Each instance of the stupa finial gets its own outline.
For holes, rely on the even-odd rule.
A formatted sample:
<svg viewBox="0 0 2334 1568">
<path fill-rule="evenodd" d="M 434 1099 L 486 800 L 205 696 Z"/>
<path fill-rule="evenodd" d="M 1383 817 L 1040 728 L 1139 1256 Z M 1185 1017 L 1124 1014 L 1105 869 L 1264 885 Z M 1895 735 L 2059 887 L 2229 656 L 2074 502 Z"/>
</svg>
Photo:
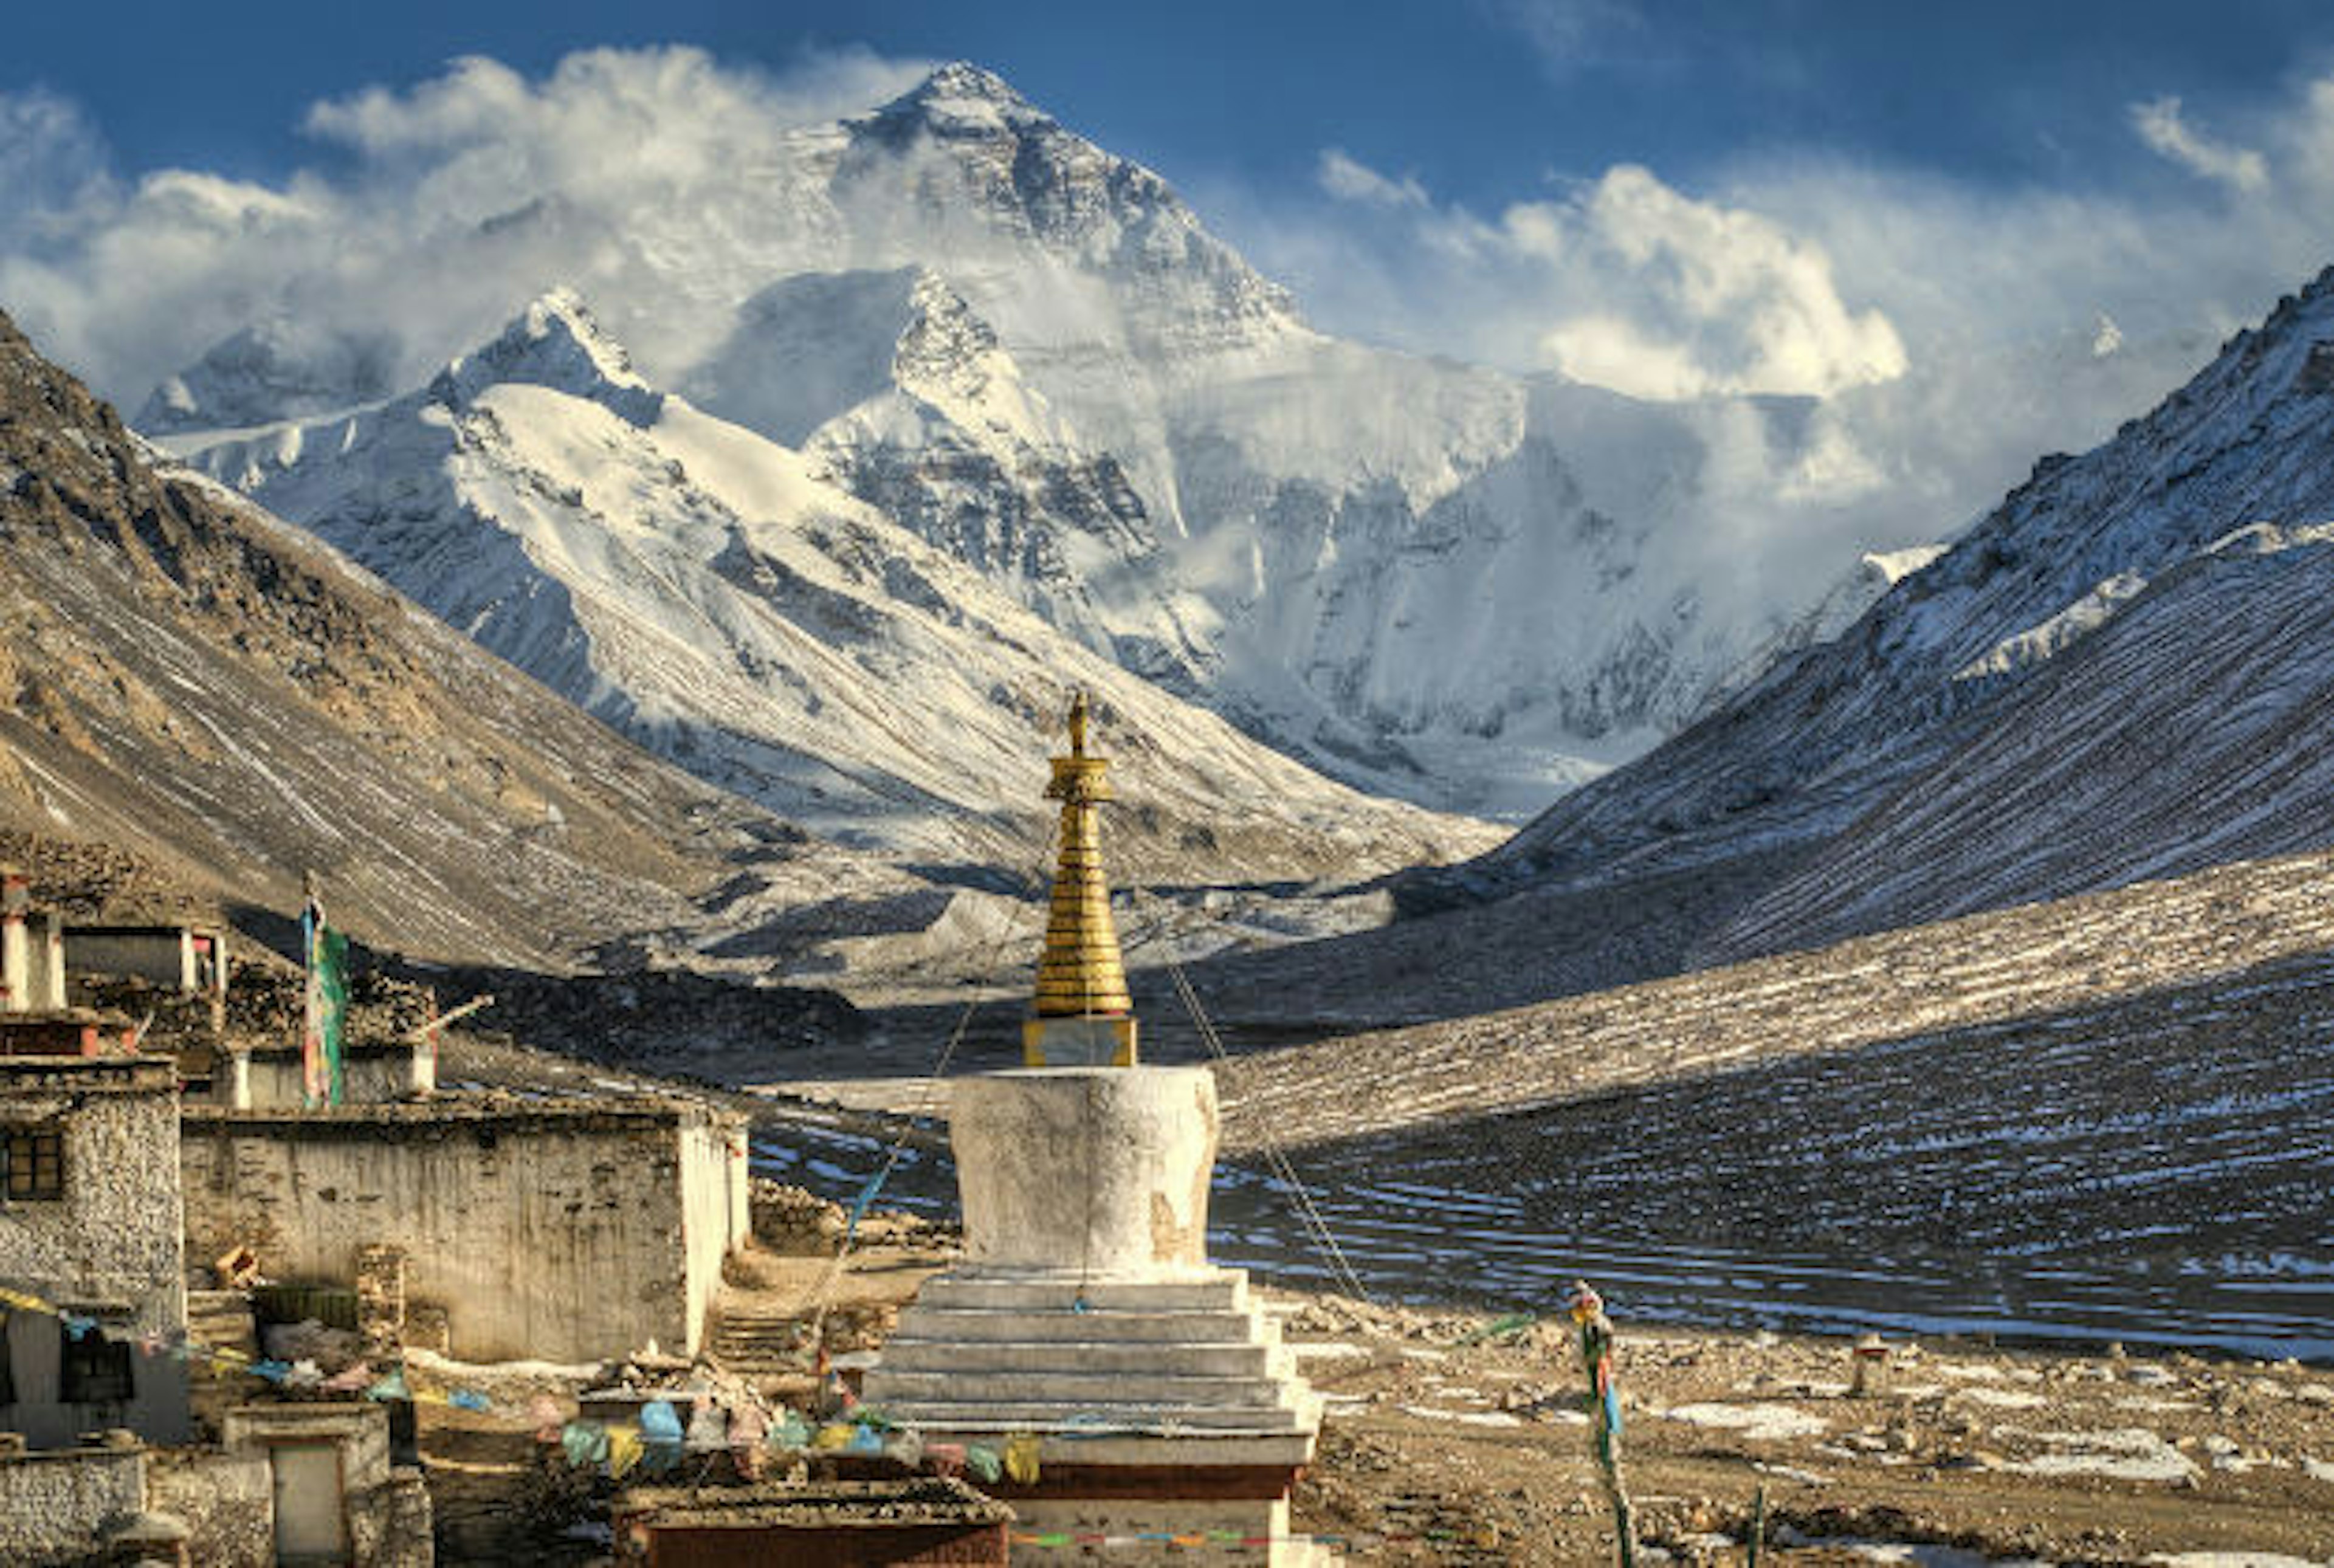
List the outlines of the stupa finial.
<svg viewBox="0 0 2334 1568">
<path fill-rule="evenodd" d="M 1025 1026 L 1025 1059 L 1030 1066 L 1133 1064 L 1135 1027 L 1101 857 L 1098 805 L 1114 797 L 1106 775 L 1108 761 L 1087 754 L 1089 707 L 1085 691 L 1075 693 L 1068 715 L 1070 754 L 1054 758 L 1046 798 L 1061 801 L 1058 861 L 1050 897 L 1048 924 L 1037 978 L 1034 1014 Z"/>
</svg>

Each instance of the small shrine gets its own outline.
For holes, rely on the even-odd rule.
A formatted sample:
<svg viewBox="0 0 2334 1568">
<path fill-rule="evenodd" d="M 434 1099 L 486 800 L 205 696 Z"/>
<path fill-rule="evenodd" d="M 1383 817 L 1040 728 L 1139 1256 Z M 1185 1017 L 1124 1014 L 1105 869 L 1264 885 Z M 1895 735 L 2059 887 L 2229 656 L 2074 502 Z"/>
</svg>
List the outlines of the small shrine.
<svg viewBox="0 0 2334 1568">
<path fill-rule="evenodd" d="M 1112 1563 L 1186 1562 L 1175 1538 L 1238 1539 L 1249 1562 L 1301 1563 L 1316 1554 L 1288 1534 L 1288 1492 L 1313 1452 L 1321 1407 L 1249 1289 L 1245 1273 L 1206 1261 L 1207 1213 L 1219 1127 L 1213 1076 L 1206 1068 L 1136 1065 L 1136 1031 L 1102 870 L 1098 804 L 1110 799 L 1104 759 L 1088 754 L 1084 697 L 1070 710 L 1070 755 L 1055 758 L 1048 797 L 1063 802 L 1059 859 L 1022 1068 L 967 1078 L 951 1085 L 950 1131 L 964 1221 L 965 1263 L 925 1283 L 864 1381 L 866 1402 L 932 1440 L 1003 1446 L 1008 1474 L 987 1490 L 1009 1504 L 1025 1529 L 1108 1538 Z"/>
</svg>

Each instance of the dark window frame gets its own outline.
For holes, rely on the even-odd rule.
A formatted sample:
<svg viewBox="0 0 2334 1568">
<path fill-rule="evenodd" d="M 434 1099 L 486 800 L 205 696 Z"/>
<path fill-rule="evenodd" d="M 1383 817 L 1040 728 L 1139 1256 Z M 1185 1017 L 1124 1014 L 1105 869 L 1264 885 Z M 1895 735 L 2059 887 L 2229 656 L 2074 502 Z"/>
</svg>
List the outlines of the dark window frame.
<svg viewBox="0 0 2334 1568">
<path fill-rule="evenodd" d="M 9 1127 L 0 1136 L 0 1203 L 62 1201 L 65 1195 L 64 1129 L 59 1123 Z"/>
<path fill-rule="evenodd" d="M 135 1398 L 135 1368 L 132 1346 L 125 1340 L 111 1338 L 98 1326 L 91 1326 L 77 1339 L 60 1320 L 60 1403 L 84 1405 L 127 1404 Z"/>
</svg>

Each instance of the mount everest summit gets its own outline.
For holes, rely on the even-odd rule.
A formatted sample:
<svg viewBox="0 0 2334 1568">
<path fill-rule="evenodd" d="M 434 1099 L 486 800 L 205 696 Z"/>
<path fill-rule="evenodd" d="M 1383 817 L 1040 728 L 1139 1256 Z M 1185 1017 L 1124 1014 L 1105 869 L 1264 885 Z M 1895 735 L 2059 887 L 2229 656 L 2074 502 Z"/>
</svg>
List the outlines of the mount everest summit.
<svg viewBox="0 0 2334 1568">
<path fill-rule="evenodd" d="M 1779 505 L 1821 506 L 1830 432 L 1807 399 L 1738 398 L 1666 406 L 1345 342 L 1315 331 L 1153 173 L 1085 142 L 987 72 L 959 63 L 873 111 L 741 149 L 719 174 L 642 191 L 615 226 L 555 185 L 445 239 L 435 264 L 466 337 L 416 342 L 357 303 L 304 300 L 248 324 L 156 391 L 140 423 L 208 468 L 320 532 L 544 678 L 681 755 L 683 736 L 759 734 L 731 688 L 759 678 L 741 664 L 703 688 L 707 711 L 688 722 L 551 626 L 587 598 L 571 572 L 611 569 L 628 529 L 669 534 L 645 478 L 605 486 L 608 443 L 652 467 L 683 426 L 766 444 L 755 505 L 720 504 L 793 529 L 812 515 L 883 522 L 929 545 L 879 615 L 996 614 L 957 598 L 974 582 L 1112 665 L 1354 786 L 1442 809 L 1520 816 L 1676 728 L 1813 613 L 1824 583 L 1782 582 L 1750 551 L 1729 489 L 1745 471 L 1779 476 Z M 425 415 L 436 364 L 484 365 L 515 313 L 541 313 L 545 299 L 586 308 L 633 354 L 632 390 L 564 390 L 602 408 L 600 436 L 528 446 L 537 393 L 489 391 Z M 499 453 L 534 476 L 509 498 L 588 495 L 596 523 L 518 575 L 468 559 L 415 518 L 425 494 L 473 484 Z M 877 839 L 955 787 L 913 773 L 903 794 L 756 752 L 766 737 L 717 748 L 706 776 L 792 774 L 784 801 L 823 795 Z M 698 635 L 644 601 L 660 659 Z M 478 281 L 531 268 L 538 302 L 492 296 Z M 1880 591 L 1851 556 L 1837 563 L 1848 611 Z M 712 551 L 733 592 L 769 553 Z M 626 567 L 621 592 L 664 601 L 668 584 Z M 626 414 L 626 398 L 690 411 L 662 424 Z M 730 665 L 728 635 L 706 633 L 697 653 Z"/>
</svg>

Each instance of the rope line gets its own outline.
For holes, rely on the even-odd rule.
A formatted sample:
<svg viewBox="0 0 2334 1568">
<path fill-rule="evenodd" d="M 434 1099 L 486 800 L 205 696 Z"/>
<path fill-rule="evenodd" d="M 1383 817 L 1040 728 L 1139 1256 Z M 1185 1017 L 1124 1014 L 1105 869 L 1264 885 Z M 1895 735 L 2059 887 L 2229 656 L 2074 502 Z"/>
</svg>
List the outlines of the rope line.
<svg viewBox="0 0 2334 1568">
<path fill-rule="evenodd" d="M 968 998 L 928 1075 L 921 1101 L 902 1124 L 877 1171 L 855 1198 L 848 1216 L 844 1241 L 823 1271 L 786 1312 L 788 1318 L 799 1318 L 804 1309 L 815 1303 L 806 1343 L 815 1361 L 823 1343 L 825 1321 L 832 1308 L 834 1292 L 857 1245 L 860 1220 L 897 1167 L 917 1121 L 930 1119 L 938 1104 L 943 1079 L 984 999 L 978 995 Z M 1008 947 L 1021 939 L 1021 928 L 1034 905 L 1028 900 L 1017 900 L 1015 911 L 993 943 L 979 970 L 994 975 Z M 1045 872 L 1059 834 L 1058 823 L 1048 833 L 1037 857 L 1036 874 L 1023 883 L 1043 894 L 1048 884 Z"/>
<path fill-rule="evenodd" d="M 1230 1053 L 1175 953 L 1172 939 L 1213 919 L 1204 911 L 1184 912 L 1158 894 L 1155 885 L 1137 880 L 1127 890 L 1130 914 L 1146 919 L 1145 930 L 1125 945 L 1131 952 L 1161 938 L 1164 967 L 1204 1045 L 1217 1063 L 1229 1064 Z M 1267 1121 L 1258 1126 L 1268 1172 L 1291 1193 L 1309 1244 L 1322 1257 L 1340 1288 L 1366 1304 L 1375 1303 Z M 1138 896 L 1147 899 L 1151 907 L 1148 914 L 1138 906 Z"/>
<path fill-rule="evenodd" d="M 1365 1303 L 1373 1303 L 1372 1298 L 1308 1190 L 1267 1122 L 1259 1127 L 1268 1167 L 1294 1195 L 1302 1222 L 1343 1288 Z M 1165 966 L 1206 1046 L 1218 1063 L 1229 1065 L 1230 1056 L 1217 1030 L 1179 961 L 1171 956 Z"/>
</svg>

